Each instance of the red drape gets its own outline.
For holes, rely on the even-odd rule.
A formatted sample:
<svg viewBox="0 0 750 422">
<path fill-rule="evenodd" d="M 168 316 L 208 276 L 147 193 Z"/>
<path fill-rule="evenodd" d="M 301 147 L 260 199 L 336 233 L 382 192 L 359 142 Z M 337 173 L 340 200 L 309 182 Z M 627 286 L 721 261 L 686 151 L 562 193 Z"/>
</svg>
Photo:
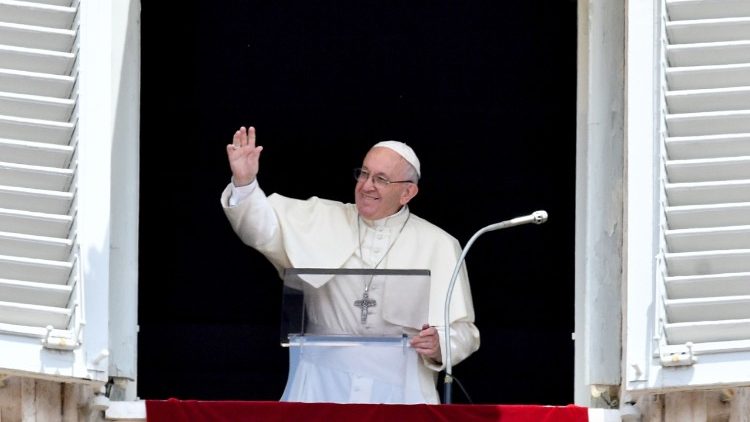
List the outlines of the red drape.
<svg viewBox="0 0 750 422">
<path fill-rule="evenodd" d="M 586 408 L 572 405 L 566 406 L 504 405 L 427 405 L 421 404 L 411 405 L 352 404 L 274 402 L 268 401 L 207 401 L 171 399 L 167 400 L 146 400 L 147 422 L 174 422 L 231 421 L 235 422 L 254 421 L 313 421 L 330 422 L 342 420 L 355 420 L 359 422 L 374 421 L 387 422 L 405 420 L 411 422 L 425 421 L 498 422 L 588 422 L 588 412 Z"/>
</svg>

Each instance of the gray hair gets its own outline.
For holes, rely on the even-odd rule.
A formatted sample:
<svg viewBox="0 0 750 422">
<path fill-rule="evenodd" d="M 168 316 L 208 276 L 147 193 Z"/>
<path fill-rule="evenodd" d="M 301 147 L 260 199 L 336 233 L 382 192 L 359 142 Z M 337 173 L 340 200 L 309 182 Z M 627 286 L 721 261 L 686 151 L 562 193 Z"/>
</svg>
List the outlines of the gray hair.
<svg viewBox="0 0 750 422">
<path fill-rule="evenodd" d="M 417 184 L 420 178 L 420 177 L 416 169 L 412 164 L 405 160 L 404 161 L 407 165 L 406 164 L 406 169 L 404 173 L 404 178 L 405 180 L 409 180 L 416 184 Z"/>
</svg>

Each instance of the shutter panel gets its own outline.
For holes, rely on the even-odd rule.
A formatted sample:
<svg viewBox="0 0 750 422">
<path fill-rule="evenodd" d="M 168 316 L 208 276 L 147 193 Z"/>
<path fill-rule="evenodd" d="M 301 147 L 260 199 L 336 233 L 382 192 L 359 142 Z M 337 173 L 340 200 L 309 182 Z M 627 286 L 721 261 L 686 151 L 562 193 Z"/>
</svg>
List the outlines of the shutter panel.
<svg viewBox="0 0 750 422">
<path fill-rule="evenodd" d="M 82 376 L 75 359 L 61 355 L 79 349 L 83 324 L 83 283 L 77 234 L 77 147 L 76 115 L 77 107 L 77 8 L 71 0 L 21 1 L 0 1 L 0 348 L 12 356 L 10 361 L 2 360 L 0 366 L 4 371 L 36 372 L 57 376 Z M 53 351 L 46 363 L 40 349 Z M 51 361 L 55 367 L 46 368 Z"/>
<path fill-rule="evenodd" d="M 696 353 L 729 349 L 737 342 L 750 341 L 750 1 L 686 1 L 667 2 L 666 39 L 666 135 L 663 159 L 663 213 L 665 217 L 662 248 L 663 305 L 665 318 L 662 325 L 664 346 L 692 343 Z"/>
<path fill-rule="evenodd" d="M 666 2 L 665 38 L 663 73 L 663 121 L 660 166 L 659 220 L 654 319 L 655 341 L 653 353 L 658 375 L 648 380 L 647 388 L 693 388 L 747 383 L 750 379 L 747 369 L 750 347 L 750 2 L 733 0 L 673 0 Z"/>
<path fill-rule="evenodd" d="M 644 104 L 628 104 L 628 130 L 638 137 L 628 137 L 627 164 L 638 161 L 642 168 L 630 167 L 627 182 L 630 203 L 626 204 L 627 249 L 625 354 L 623 366 L 627 392 L 657 392 L 750 385 L 750 3 L 746 0 L 667 0 L 656 7 L 639 9 L 652 11 L 653 16 L 629 15 L 633 27 L 657 23 L 656 56 L 644 42 L 626 47 L 630 57 L 654 56 L 647 65 L 628 72 L 630 87 L 646 79 L 638 93 L 645 97 L 655 93 L 653 119 L 637 112 Z M 654 176 L 640 177 L 653 171 Z"/>
</svg>

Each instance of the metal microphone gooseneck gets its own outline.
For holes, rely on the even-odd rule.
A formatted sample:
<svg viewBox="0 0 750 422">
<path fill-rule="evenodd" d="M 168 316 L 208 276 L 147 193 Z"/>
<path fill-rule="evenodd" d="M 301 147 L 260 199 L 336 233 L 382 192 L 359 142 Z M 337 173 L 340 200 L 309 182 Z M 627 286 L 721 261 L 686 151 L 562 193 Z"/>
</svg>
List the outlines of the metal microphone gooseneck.
<svg viewBox="0 0 750 422">
<path fill-rule="evenodd" d="M 468 251 L 476 239 L 484 233 L 497 230 L 530 223 L 537 224 L 541 224 L 547 221 L 548 215 L 546 211 L 540 210 L 526 216 L 516 218 L 487 226 L 481 229 L 474 234 L 467 243 L 462 252 L 450 280 L 446 296 L 444 312 L 444 334 L 446 354 L 445 359 L 446 367 L 446 371 L 444 383 L 444 403 L 449 404 L 452 402 L 452 384 L 453 380 L 451 358 L 450 323 L 450 303 L 455 283 L 463 262 Z"/>
</svg>

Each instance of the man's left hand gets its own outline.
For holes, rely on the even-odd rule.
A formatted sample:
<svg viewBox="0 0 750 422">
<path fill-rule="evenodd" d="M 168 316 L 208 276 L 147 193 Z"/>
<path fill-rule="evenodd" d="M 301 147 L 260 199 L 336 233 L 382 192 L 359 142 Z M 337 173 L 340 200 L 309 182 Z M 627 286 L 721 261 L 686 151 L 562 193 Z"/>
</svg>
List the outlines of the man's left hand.
<svg viewBox="0 0 750 422">
<path fill-rule="evenodd" d="M 426 325 L 425 324 L 419 334 L 413 337 L 410 342 L 411 346 L 421 355 L 429 358 L 437 362 L 441 362 L 442 360 L 441 352 L 439 342 L 439 336 L 437 328 Z"/>
</svg>

